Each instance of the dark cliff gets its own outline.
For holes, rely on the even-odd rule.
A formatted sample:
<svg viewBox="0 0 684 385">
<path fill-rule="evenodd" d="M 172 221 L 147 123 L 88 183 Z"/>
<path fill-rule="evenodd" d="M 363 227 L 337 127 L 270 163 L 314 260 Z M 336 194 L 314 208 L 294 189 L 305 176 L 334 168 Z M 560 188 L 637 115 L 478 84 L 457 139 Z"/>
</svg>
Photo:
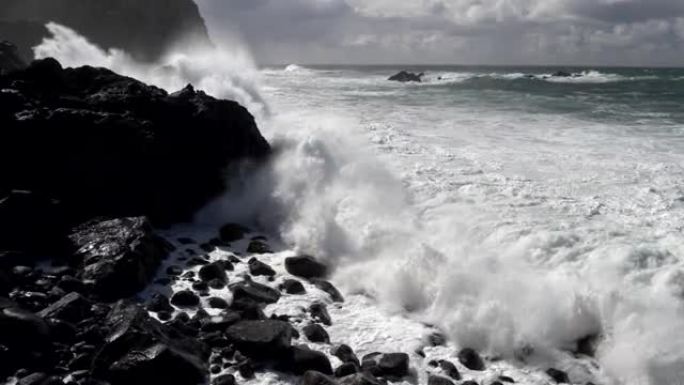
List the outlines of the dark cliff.
<svg viewBox="0 0 684 385">
<path fill-rule="evenodd" d="M 207 30 L 198 8 L 193 0 L 53 0 L 2 0 L 0 4 L 0 40 L 10 40 L 20 47 L 20 53 L 26 61 L 32 59 L 31 47 L 39 44 L 48 33 L 44 26 L 48 22 L 52 21 L 74 29 L 102 48 L 122 48 L 138 60 L 149 61 L 155 60 L 174 44 L 192 41 L 194 46 L 211 45 Z"/>
</svg>

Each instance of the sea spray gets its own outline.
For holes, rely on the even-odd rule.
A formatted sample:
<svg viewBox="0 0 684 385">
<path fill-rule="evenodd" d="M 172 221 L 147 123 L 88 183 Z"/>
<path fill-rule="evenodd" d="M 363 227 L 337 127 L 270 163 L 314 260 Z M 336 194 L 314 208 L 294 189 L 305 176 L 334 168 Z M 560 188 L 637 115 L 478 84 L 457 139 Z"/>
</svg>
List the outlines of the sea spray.
<svg viewBox="0 0 684 385">
<path fill-rule="evenodd" d="M 55 57 L 66 67 L 85 65 L 109 68 L 114 71 L 165 89 L 170 92 L 177 91 L 190 84 L 216 97 L 236 100 L 249 109 L 252 114 L 258 119 L 268 114 L 268 108 L 258 91 L 259 74 L 248 50 L 236 44 L 229 49 L 204 49 L 198 50 L 184 45 L 184 49 L 169 52 L 156 63 L 138 63 L 122 50 L 114 48 L 105 51 L 93 44 L 70 28 L 54 23 L 48 23 L 46 26 L 52 36 L 33 49 L 36 58 Z"/>
<path fill-rule="evenodd" d="M 526 218 L 506 218 L 493 201 L 481 200 L 538 193 L 522 191 L 511 179 L 494 178 L 501 186 L 480 181 L 452 190 L 428 192 L 429 200 L 420 199 L 407 179 L 390 171 L 375 154 L 359 117 L 351 112 L 295 110 L 268 115 L 259 91 L 259 75 L 250 60 L 231 62 L 232 52 L 192 55 L 174 52 L 155 65 L 135 63 L 122 51 L 103 51 L 67 29 L 51 24 L 54 36 L 36 49 L 38 56 L 54 56 L 68 65 L 92 64 L 107 67 L 174 91 L 190 82 L 216 96 L 234 98 L 249 107 L 260 119 L 260 126 L 277 150 L 271 162 L 230 181 L 230 190 L 201 213 L 197 221 L 217 224 L 232 221 L 254 224 L 274 234 L 291 247 L 329 261 L 337 269 L 334 280 L 350 292 L 371 295 L 390 311 L 404 312 L 442 326 L 458 344 L 542 368 L 560 364 L 573 375 L 583 370 L 569 353 L 581 337 L 597 336 L 599 362 L 619 383 L 664 385 L 684 376 L 684 310 L 682 306 L 682 265 L 672 252 L 681 249 L 679 236 L 656 241 L 622 240 L 593 235 L 614 225 L 608 222 L 582 227 L 557 224 L 540 229 L 528 224 L 515 225 Z M 490 196 L 481 191 L 495 190 Z M 619 233 L 621 225 L 611 231 Z"/>
</svg>

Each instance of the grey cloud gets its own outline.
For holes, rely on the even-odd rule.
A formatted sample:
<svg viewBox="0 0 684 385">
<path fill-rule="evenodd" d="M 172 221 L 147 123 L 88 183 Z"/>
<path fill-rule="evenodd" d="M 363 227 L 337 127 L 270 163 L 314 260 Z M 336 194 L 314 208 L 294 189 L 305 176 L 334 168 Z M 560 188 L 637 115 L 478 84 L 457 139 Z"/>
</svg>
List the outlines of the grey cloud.
<svg viewBox="0 0 684 385">
<path fill-rule="evenodd" d="M 214 34 L 238 31 L 261 63 L 412 63 L 525 64 L 684 65 L 684 2 L 680 0 L 414 0 L 410 4 L 384 0 L 197 0 Z"/>
</svg>

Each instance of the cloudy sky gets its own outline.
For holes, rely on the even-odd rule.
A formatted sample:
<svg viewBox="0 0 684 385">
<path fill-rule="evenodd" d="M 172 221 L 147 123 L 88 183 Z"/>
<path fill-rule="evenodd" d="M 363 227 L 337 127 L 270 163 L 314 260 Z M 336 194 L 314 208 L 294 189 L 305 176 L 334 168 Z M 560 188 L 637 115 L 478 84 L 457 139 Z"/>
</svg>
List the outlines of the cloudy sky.
<svg viewBox="0 0 684 385">
<path fill-rule="evenodd" d="M 197 0 L 215 38 L 238 36 L 249 45 L 256 59 L 263 64 L 362 63 L 523 64 L 660 65 L 684 65 L 684 0 Z"/>
</svg>

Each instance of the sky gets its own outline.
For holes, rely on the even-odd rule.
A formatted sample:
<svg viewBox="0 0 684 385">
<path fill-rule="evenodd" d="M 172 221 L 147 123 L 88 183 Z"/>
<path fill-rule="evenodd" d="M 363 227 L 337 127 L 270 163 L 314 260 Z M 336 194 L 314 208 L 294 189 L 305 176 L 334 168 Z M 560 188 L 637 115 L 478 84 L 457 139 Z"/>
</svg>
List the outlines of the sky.
<svg viewBox="0 0 684 385">
<path fill-rule="evenodd" d="M 684 66 L 684 0 L 196 0 L 215 40 L 238 39 L 248 45 L 259 64 L 489 64 L 493 65 L 534 64 L 569 65 L 573 64 L 638 66 L 643 65 Z"/>
</svg>

